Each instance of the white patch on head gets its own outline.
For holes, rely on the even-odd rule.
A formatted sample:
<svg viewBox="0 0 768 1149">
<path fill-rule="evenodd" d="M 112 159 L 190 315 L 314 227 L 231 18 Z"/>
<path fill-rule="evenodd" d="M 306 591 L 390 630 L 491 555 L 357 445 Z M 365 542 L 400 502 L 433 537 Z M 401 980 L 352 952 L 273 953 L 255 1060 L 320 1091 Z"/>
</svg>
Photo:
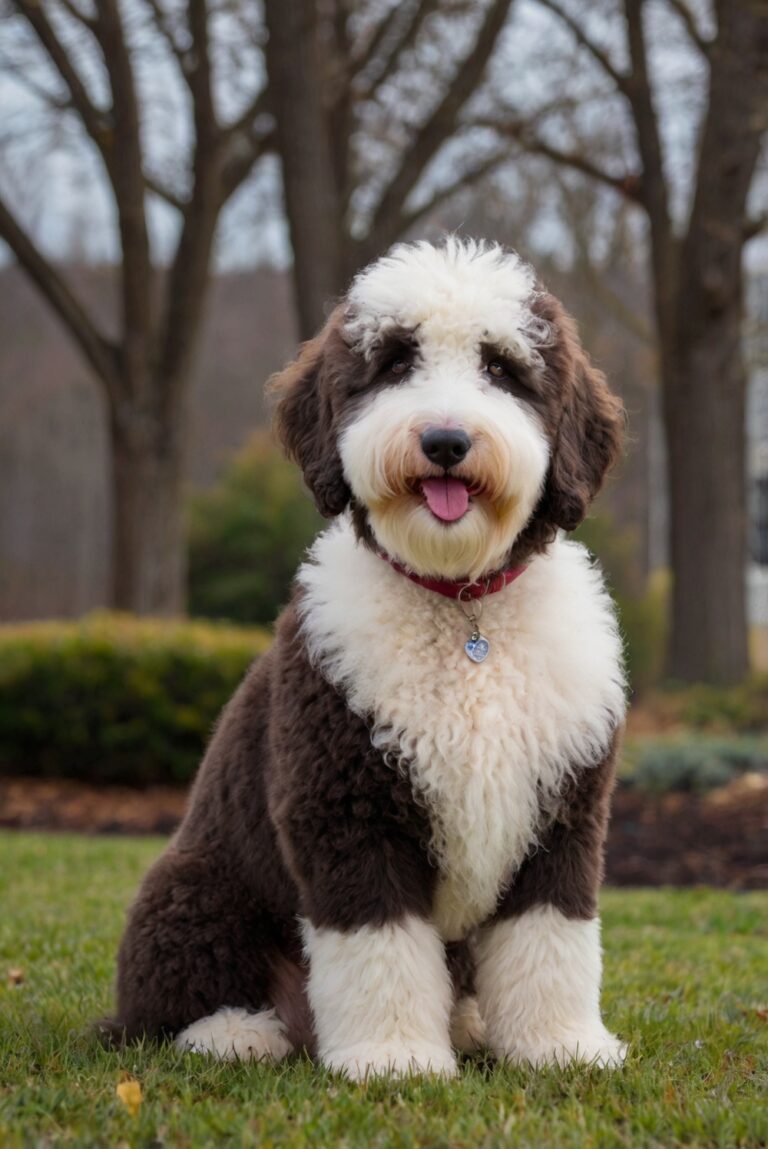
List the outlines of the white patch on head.
<svg viewBox="0 0 768 1149">
<path fill-rule="evenodd" d="M 494 244 L 448 237 L 440 247 L 426 242 L 396 245 L 391 252 L 362 271 L 354 280 L 347 299 L 353 314 L 345 329 L 348 340 L 366 356 L 390 327 L 419 328 L 419 333 L 448 349 L 471 339 L 476 345 L 485 341 L 497 344 L 528 365 L 540 362 L 538 348 L 550 341 L 549 326 L 529 309 L 535 290 L 535 271 L 517 255 Z"/>
<path fill-rule="evenodd" d="M 488 1044 L 497 1056 L 538 1066 L 578 1061 L 609 1069 L 622 1064 L 627 1048 L 604 1028 L 600 1011 L 600 987 L 602 968 L 599 920 L 570 920 L 552 906 L 540 906 L 512 919 L 489 926 L 480 932 L 477 948 L 477 988 L 481 1012 L 486 1020 Z"/>
<path fill-rule="evenodd" d="M 225 1007 L 187 1027 L 176 1036 L 175 1043 L 178 1048 L 191 1052 L 212 1054 L 223 1060 L 269 1060 L 275 1062 L 282 1060 L 293 1051 L 293 1046 L 285 1035 L 284 1027 L 274 1009 L 264 1010 L 255 1013 L 242 1008 L 231 1008 Z"/>
<path fill-rule="evenodd" d="M 427 244 L 403 245 L 356 277 L 348 298 L 350 316 L 344 335 L 363 356 L 369 356 L 391 327 L 413 330 L 419 353 L 408 375 L 362 399 L 340 438 L 340 453 L 346 478 L 356 498 L 366 506 L 372 531 L 382 548 L 420 574 L 475 579 L 501 564 L 538 503 L 549 464 L 549 442 L 531 405 L 496 386 L 484 371 L 480 346 L 490 344 L 530 367 L 539 359 L 536 348 L 549 339 L 549 328 L 529 311 L 535 275 L 518 257 L 500 249 L 451 239 L 440 249 Z M 445 522 L 434 516 L 419 493 L 419 479 L 444 473 L 421 452 L 420 436 L 429 427 L 459 427 L 469 435 L 472 445 L 465 460 L 450 471 L 473 489 L 468 511 L 457 521 Z"/>
<path fill-rule="evenodd" d="M 450 1045 L 449 1026 L 452 992 L 442 941 L 432 925 L 410 914 L 399 921 L 376 927 L 368 925 L 344 932 L 303 923 L 305 948 L 310 964 L 307 991 L 314 1017 L 320 1058 L 325 1065 L 358 1081 L 377 1074 L 437 1073 L 451 1076 L 457 1068 Z"/>
<path fill-rule="evenodd" d="M 483 599 L 482 629 L 492 648 L 483 664 L 471 664 L 463 650 L 468 630 L 458 604 L 412 583 L 356 541 L 350 522 L 343 518 L 321 536 L 298 576 L 305 591 L 300 606 L 308 651 L 327 679 L 344 690 L 349 708 L 372 722 L 372 741 L 409 773 L 415 789 L 427 802 L 441 877 L 432 914 L 444 938 L 459 938 L 493 913 L 499 894 L 538 837 L 544 808 L 553 806 L 570 771 L 599 762 L 625 712 L 621 646 L 613 609 L 600 575 L 582 546 L 559 539 L 507 588 Z"/>
</svg>

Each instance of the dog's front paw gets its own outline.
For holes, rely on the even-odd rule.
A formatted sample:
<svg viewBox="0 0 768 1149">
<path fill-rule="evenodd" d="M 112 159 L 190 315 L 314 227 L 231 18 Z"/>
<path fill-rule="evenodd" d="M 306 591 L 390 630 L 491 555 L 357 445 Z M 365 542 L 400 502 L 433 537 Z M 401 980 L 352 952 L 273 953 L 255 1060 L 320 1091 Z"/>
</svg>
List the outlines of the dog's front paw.
<svg viewBox="0 0 768 1149">
<path fill-rule="evenodd" d="M 434 1074 L 449 1077 L 454 1076 L 457 1070 L 456 1060 L 450 1049 L 428 1045 L 383 1043 L 379 1044 L 360 1044 L 326 1054 L 321 1058 L 327 1067 L 346 1076 L 352 1081 L 362 1081 L 373 1076 L 387 1076 L 406 1077 L 412 1075 Z"/>
<path fill-rule="evenodd" d="M 600 1025 L 590 1029 L 580 1030 L 575 1029 L 546 1033 L 517 1034 L 509 1043 L 494 1049 L 498 1057 L 519 1064 L 528 1065 L 538 1068 L 554 1064 L 563 1067 L 572 1063 L 604 1069 L 620 1068 L 626 1058 L 627 1046 Z"/>
</svg>

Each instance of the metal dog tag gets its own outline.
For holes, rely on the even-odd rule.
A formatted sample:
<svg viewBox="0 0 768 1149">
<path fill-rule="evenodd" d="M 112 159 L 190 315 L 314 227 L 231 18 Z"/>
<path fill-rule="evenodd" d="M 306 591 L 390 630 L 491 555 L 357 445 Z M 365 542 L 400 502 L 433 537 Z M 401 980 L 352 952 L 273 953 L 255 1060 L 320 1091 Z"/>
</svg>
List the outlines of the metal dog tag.
<svg viewBox="0 0 768 1149">
<path fill-rule="evenodd" d="M 475 663 L 482 663 L 488 655 L 490 651 L 490 644 L 487 638 L 478 631 L 474 630 L 464 646 L 465 651 L 469 659 Z"/>
</svg>

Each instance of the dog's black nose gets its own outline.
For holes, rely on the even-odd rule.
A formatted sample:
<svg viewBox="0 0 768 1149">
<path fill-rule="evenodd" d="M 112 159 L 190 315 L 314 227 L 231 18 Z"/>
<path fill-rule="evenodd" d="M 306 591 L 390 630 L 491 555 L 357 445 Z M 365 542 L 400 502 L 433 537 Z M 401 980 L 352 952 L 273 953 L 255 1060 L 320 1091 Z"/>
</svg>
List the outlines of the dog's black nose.
<svg viewBox="0 0 768 1149">
<path fill-rule="evenodd" d="M 431 428 L 422 433 L 420 441 L 422 451 L 429 461 L 447 469 L 461 462 L 471 448 L 471 440 L 467 433 L 457 428 Z"/>
</svg>

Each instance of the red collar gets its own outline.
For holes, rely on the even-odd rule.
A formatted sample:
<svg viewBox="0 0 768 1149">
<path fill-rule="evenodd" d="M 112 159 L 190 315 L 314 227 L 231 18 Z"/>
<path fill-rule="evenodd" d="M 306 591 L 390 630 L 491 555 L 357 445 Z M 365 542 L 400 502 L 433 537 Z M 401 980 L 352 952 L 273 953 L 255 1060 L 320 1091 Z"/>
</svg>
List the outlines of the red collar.
<svg viewBox="0 0 768 1149">
<path fill-rule="evenodd" d="M 526 566 L 520 566 L 496 573 L 477 581 L 433 579 L 416 574 L 385 554 L 380 554 L 381 558 L 388 562 L 397 572 L 404 575 L 411 581 L 424 588 L 449 598 L 467 601 L 481 598 L 498 592 L 514 581 L 526 570 Z"/>
</svg>

